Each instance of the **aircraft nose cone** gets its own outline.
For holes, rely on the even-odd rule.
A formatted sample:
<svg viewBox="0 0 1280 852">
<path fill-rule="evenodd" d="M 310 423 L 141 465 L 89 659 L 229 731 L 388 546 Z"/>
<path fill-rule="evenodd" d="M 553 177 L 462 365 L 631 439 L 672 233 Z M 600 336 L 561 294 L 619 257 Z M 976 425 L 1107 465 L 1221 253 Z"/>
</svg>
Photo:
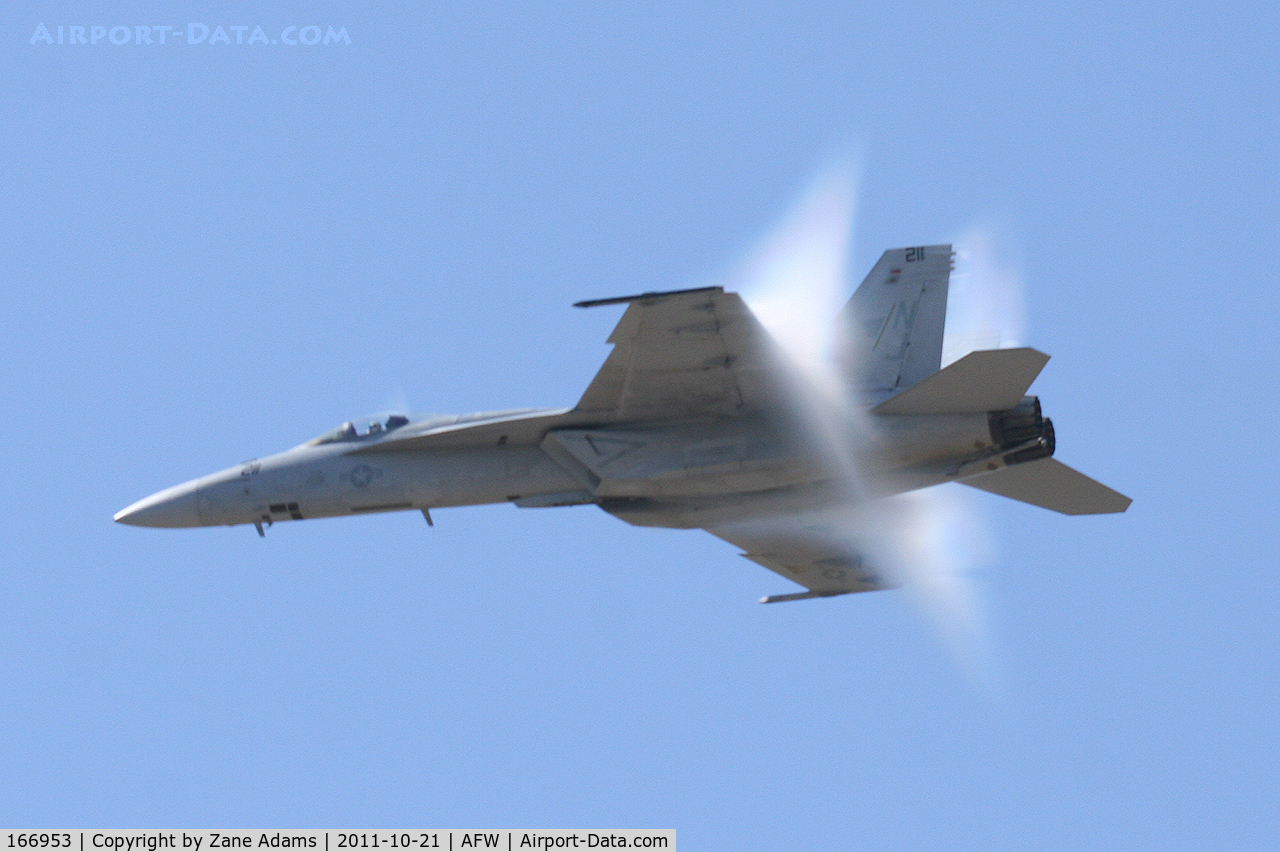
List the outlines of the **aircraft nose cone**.
<svg viewBox="0 0 1280 852">
<path fill-rule="evenodd" d="M 114 515 L 115 522 L 138 526 L 166 528 L 197 527 L 203 525 L 198 512 L 198 482 L 194 480 L 161 491 L 134 503 Z"/>
</svg>

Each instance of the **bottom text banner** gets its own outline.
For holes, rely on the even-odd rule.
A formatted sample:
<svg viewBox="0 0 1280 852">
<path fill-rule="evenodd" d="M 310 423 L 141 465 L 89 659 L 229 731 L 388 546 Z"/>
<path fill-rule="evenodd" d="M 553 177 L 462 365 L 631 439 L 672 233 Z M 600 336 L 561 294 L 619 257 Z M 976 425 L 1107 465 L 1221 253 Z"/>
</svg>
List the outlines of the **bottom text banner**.
<svg viewBox="0 0 1280 852">
<path fill-rule="evenodd" d="M 492 850 L 629 849 L 676 850 L 676 830 L 606 829 L 480 829 L 240 830 L 75 830 L 5 830 L 0 838 L 0 850 L 52 850 L 56 852 L 158 852 L 162 850 L 184 850 L 190 852 L 237 849 L 301 849 L 319 852 L 418 850 Z"/>
</svg>

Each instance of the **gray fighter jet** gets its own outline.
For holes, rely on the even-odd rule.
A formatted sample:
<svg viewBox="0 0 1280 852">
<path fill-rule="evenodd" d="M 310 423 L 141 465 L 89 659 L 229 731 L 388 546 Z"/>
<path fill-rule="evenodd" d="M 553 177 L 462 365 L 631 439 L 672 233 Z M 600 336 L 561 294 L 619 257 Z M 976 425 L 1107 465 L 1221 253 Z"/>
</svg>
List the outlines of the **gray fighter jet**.
<svg viewBox="0 0 1280 852">
<path fill-rule="evenodd" d="M 710 287 L 581 302 L 576 306 L 627 305 L 609 341 L 615 347 L 575 407 L 414 418 L 399 414 L 345 424 L 300 446 L 168 488 L 131 505 L 114 516 L 119 523 L 153 527 L 253 525 L 259 532 L 279 521 L 409 510 L 420 511 L 431 524 L 430 509 L 507 501 L 526 508 L 593 504 L 634 525 L 703 529 L 741 548 L 745 556 L 808 590 L 763 598 L 766 603 L 879 589 L 893 584 L 858 545 L 856 515 L 881 497 L 952 481 L 1070 515 L 1124 512 L 1131 500 L 1054 459 L 1054 430 L 1035 397 L 1025 393 L 1049 358 L 1031 347 L 975 351 L 940 369 L 952 250 L 948 244 L 887 250 L 837 318 L 846 340 L 840 361 L 852 406 L 831 405 L 815 425 L 804 377 L 789 369 L 773 340 L 737 294 Z"/>
</svg>

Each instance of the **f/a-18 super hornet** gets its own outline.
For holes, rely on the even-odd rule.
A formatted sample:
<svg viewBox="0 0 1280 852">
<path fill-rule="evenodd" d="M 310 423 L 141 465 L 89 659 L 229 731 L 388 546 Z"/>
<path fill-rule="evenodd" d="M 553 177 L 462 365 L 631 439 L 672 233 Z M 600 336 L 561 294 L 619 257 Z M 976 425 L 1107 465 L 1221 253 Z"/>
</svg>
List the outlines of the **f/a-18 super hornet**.
<svg viewBox="0 0 1280 852">
<path fill-rule="evenodd" d="M 950 244 L 887 250 L 835 320 L 844 333 L 840 381 L 853 405 L 829 406 L 817 425 L 803 400 L 805 377 L 788 369 L 777 345 L 739 295 L 714 286 L 580 302 L 577 307 L 627 305 L 609 341 L 615 348 L 573 408 L 502 411 L 467 415 L 414 417 L 400 414 L 347 423 L 300 446 L 168 488 L 131 505 L 114 516 L 119 523 L 153 527 L 253 525 L 260 535 L 275 522 L 405 510 L 421 511 L 429 524 L 434 508 L 505 502 L 528 508 L 592 504 L 636 526 L 701 528 L 743 549 L 743 555 L 806 589 L 763 599 L 767 602 L 859 592 L 894 584 L 858 544 L 857 514 L 891 495 L 952 481 L 1070 515 L 1123 512 L 1131 500 L 1054 459 L 1054 427 L 1028 389 L 1049 358 L 1031 347 L 974 351 L 942 368 L 943 335 L 953 254 Z"/>
</svg>

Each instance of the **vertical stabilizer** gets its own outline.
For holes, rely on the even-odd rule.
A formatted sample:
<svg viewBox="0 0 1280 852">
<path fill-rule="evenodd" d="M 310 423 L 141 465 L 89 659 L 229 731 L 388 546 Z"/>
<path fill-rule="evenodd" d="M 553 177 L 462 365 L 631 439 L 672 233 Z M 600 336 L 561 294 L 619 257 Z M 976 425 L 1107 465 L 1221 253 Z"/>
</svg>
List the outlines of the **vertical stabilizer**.
<svg viewBox="0 0 1280 852">
<path fill-rule="evenodd" d="M 950 244 L 893 249 L 885 252 L 841 312 L 839 321 L 846 336 L 844 362 L 847 376 L 853 387 L 873 396 L 904 390 L 936 372 L 940 369 L 949 280 L 952 267 L 952 249 Z"/>
</svg>

